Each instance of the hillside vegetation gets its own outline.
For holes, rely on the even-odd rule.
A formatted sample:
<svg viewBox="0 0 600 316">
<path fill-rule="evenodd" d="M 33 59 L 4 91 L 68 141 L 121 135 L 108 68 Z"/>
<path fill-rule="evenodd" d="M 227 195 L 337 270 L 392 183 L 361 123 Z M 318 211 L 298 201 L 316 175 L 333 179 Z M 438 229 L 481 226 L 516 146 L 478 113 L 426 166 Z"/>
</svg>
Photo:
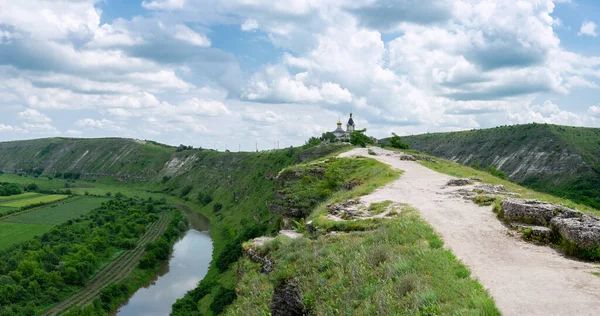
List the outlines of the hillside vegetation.
<svg viewBox="0 0 600 316">
<path fill-rule="evenodd" d="M 600 209 L 600 146 L 600 129 L 539 124 L 528 124 L 526 125 L 507 126 L 485 129 L 446 133 L 434 133 L 401 137 L 413 149 L 458 162 L 479 169 L 487 169 L 491 166 L 505 173 L 511 180 L 530 188 L 570 199 Z"/>
</svg>

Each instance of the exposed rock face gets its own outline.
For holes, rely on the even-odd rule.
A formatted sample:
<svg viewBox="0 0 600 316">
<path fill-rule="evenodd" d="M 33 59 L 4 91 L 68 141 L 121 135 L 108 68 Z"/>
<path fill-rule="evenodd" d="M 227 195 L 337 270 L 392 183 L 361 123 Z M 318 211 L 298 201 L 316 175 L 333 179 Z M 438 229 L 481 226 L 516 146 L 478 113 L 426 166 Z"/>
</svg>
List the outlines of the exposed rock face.
<svg viewBox="0 0 600 316">
<path fill-rule="evenodd" d="M 551 221 L 552 227 L 558 231 L 564 238 L 578 246 L 580 249 L 589 250 L 599 246 L 600 244 L 600 220 L 596 217 L 583 214 L 581 217 L 577 217 L 565 218 L 561 216 L 554 217 Z"/>
<path fill-rule="evenodd" d="M 532 240 L 543 241 L 547 242 L 551 240 L 553 236 L 553 232 L 550 228 L 543 226 L 538 226 L 525 224 L 513 223 L 512 222 L 511 227 L 515 228 L 521 232 L 525 232 L 529 231 L 530 237 Z"/>
<path fill-rule="evenodd" d="M 414 156 L 405 154 L 403 154 L 399 156 L 400 160 L 407 161 L 416 161 L 416 158 Z"/>
<path fill-rule="evenodd" d="M 271 306 L 272 316 L 300 316 L 305 315 L 301 295 L 297 285 L 297 281 L 293 279 L 291 280 L 286 280 L 282 282 L 275 288 L 270 306 Z"/>
<path fill-rule="evenodd" d="M 504 218 L 509 221 L 546 226 L 550 226 L 551 219 L 558 216 L 565 218 L 570 218 L 579 216 L 583 213 L 562 206 L 535 200 L 515 199 L 507 199 L 502 202 L 502 206 L 504 214 Z"/>
<path fill-rule="evenodd" d="M 244 255 L 253 261 L 262 265 L 261 272 L 268 274 L 274 270 L 274 265 L 272 261 L 267 256 L 260 253 L 256 248 L 263 246 L 267 242 L 275 239 L 271 237 L 259 237 L 252 240 L 249 246 L 244 248 L 243 251 Z"/>
<path fill-rule="evenodd" d="M 591 215 L 587 215 L 577 210 L 570 209 L 560 205 L 542 202 L 535 200 L 513 199 L 509 199 L 502 202 L 504 218 L 511 221 L 545 226 L 546 229 L 530 226 L 532 236 L 541 236 L 545 238 L 551 228 L 551 234 L 548 240 L 553 234 L 558 234 L 579 248 L 585 250 L 589 250 L 600 246 L 600 218 Z M 524 227 L 528 225 L 513 224 L 513 226 Z"/>
<path fill-rule="evenodd" d="M 469 185 L 471 182 L 471 180 L 467 178 L 460 178 L 456 179 L 452 179 L 450 180 L 445 184 L 448 186 L 462 186 Z"/>
</svg>

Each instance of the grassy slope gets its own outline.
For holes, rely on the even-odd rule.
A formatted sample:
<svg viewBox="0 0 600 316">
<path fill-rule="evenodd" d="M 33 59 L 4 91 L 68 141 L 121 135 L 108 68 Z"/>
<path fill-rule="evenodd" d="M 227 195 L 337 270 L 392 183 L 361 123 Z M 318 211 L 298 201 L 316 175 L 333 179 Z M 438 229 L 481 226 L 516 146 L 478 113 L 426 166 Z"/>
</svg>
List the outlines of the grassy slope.
<svg viewBox="0 0 600 316">
<path fill-rule="evenodd" d="M 275 271 L 268 275 L 260 272 L 260 266 L 245 258 L 240 260 L 232 269 L 239 278 L 236 290 L 239 296 L 235 302 L 225 310 L 230 315 L 246 314 L 267 315 L 270 311 L 270 303 L 275 285 L 283 280 L 296 279 L 299 285 L 305 310 L 311 314 L 319 315 L 342 314 L 434 314 L 499 315 L 493 301 L 480 284 L 469 278 L 470 271 L 456 259 L 450 251 L 443 249 L 443 243 L 430 227 L 418 217 L 417 212 L 411 208 L 404 209 L 397 218 L 335 222 L 325 219 L 324 205 L 339 202 L 372 192 L 376 188 L 396 178 L 400 172 L 391 172 L 388 166 L 369 159 L 359 159 L 360 168 L 344 174 L 346 182 L 351 182 L 356 177 L 364 180 L 363 184 L 350 190 L 340 190 L 316 207 L 310 216 L 318 232 L 296 240 L 280 237 L 262 247 L 259 251 L 275 263 Z M 299 190 L 306 199 L 307 193 L 323 184 L 316 181 L 304 182 L 300 179 L 301 187 L 290 183 L 284 190 Z M 199 308 L 207 315 L 213 314 L 208 307 L 213 297 L 209 294 L 200 301 Z M 347 232 L 331 236 L 326 234 L 330 230 Z M 290 169 L 295 172 L 306 168 L 298 166 Z"/>
<path fill-rule="evenodd" d="M 485 168 L 491 165 L 505 172 L 513 180 L 530 188 L 570 199 L 595 207 L 600 208 L 600 168 L 600 129 L 594 128 L 572 127 L 541 124 L 527 124 L 486 129 L 447 133 L 436 133 L 402 137 L 412 148 L 440 157 L 455 160 L 467 165 Z"/>
</svg>

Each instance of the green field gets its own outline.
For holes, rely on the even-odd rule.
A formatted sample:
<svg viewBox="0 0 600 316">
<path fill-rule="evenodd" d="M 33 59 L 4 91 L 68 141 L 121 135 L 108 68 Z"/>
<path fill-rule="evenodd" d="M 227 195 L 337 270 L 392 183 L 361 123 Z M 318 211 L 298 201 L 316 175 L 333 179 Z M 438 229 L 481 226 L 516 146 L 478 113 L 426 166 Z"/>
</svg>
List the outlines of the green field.
<svg viewBox="0 0 600 316">
<path fill-rule="evenodd" d="M 0 203 L 2 203 L 10 201 L 20 200 L 22 199 L 36 197 L 42 195 L 39 193 L 32 192 L 29 192 L 25 193 L 16 195 L 8 196 L 0 196 Z"/>
<path fill-rule="evenodd" d="M 0 206 L 0 216 L 4 216 L 2 215 L 5 214 L 5 213 L 13 211 L 18 209 L 19 208 L 9 207 Z"/>
<path fill-rule="evenodd" d="M 34 204 L 44 203 L 48 203 L 58 201 L 64 199 L 68 197 L 68 195 L 43 195 L 45 196 L 40 196 L 29 198 L 12 201 L 1 203 L 0 206 L 17 208 Z"/>
<path fill-rule="evenodd" d="M 24 241 L 29 240 L 37 235 L 42 235 L 54 227 L 50 225 L 30 224 L 14 223 L 4 222 L 0 222 L 0 249 L 4 249 L 14 244 Z"/>
<path fill-rule="evenodd" d="M 89 197 L 79 197 L 69 202 L 57 205 L 49 206 L 8 218 L 6 221 L 9 222 L 31 224 L 43 224 L 54 225 L 62 223 L 68 220 L 79 216 L 85 214 L 94 209 L 100 207 L 102 202 L 108 201 L 108 198 L 98 197 Z"/>
</svg>

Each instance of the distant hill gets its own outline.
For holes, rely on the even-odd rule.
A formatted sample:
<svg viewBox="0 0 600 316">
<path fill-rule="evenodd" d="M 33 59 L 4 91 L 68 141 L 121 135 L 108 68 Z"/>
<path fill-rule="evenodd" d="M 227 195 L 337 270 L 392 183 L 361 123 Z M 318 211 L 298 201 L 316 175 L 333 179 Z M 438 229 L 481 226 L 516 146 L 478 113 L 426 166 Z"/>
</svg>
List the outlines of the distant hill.
<svg viewBox="0 0 600 316">
<path fill-rule="evenodd" d="M 458 132 L 436 133 L 402 137 L 403 141 L 409 144 L 410 148 L 475 167 L 484 168 L 492 166 L 506 173 L 511 180 L 534 189 L 569 198 L 600 209 L 600 129 L 542 124 L 528 124 Z"/>
<path fill-rule="evenodd" d="M 0 170 L 7 172 L 16 172 L 35 173 L 46 176 L 53 176 L 57 173 L 70 173 L 78 177 L 91 178 L 107 176 L 113 176 L 123 179 L 132 179 L 145 180 L 157 176 L 175 152 L 177 148 L 152 142 L 138 140 L 117 138 L 86 139 L 64 138 L 49 138 L 32 140 L 5 142 L 0 142 Z"/>
</svg>

